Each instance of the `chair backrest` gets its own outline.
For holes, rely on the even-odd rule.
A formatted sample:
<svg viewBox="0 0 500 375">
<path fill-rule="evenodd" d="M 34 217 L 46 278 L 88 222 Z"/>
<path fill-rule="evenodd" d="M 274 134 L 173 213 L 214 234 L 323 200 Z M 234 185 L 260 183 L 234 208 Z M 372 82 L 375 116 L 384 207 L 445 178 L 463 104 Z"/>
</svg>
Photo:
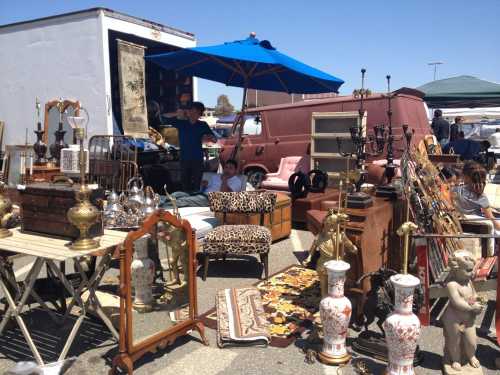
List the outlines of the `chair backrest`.
<svg viewBox="0 0 500 375">
<path fill-rule="evenodd" d="M 271 212 L 275 210 L 277 196 L 276 193 L 264 191 L 256 191 L 250 192 L 212 192 L 208 193 L 208 196 L 210 208 L 213 212 L 232 213 L 258 213 L 262 214 Z"/>
<path fill-rule="evenodd" d="M 280 160 L 280 164 L 279 168 L 277 172 L 278 176 L 277 177 L 282 180 L 287 181 L 292 174 L 296 172 L 298 168 L 303 157 L 299 156 L 288 156 L 290 157 L 285 157 Z"/>
<path fill-rule="evenodd" d="M 245 191 L 248 190 L 247 181 L 247 176 L 243 174 L 242 175 L 238 175 L 236 176 L 240 179 L 242 188 L 243 190 L 241 191 Z M 203 182 L 204 180 L 209 182 L 212 177 L 218 173 L 215 172 L 203 172 L 202 179 Z"/>
</svg>

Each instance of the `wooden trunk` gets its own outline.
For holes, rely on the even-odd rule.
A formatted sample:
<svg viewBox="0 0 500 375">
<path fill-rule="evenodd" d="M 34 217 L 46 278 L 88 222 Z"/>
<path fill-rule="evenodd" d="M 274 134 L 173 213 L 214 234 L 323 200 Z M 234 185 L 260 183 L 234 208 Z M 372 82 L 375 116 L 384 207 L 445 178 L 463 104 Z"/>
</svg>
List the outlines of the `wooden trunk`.
<svg viewBox="0 0 500 375">
<path fill-rule="evenodd" d="M 79 230 L 71 224 L 67 218 L 67 211 L 77 203 L 75 194 L 80 185 L 71 186 L 54 184 L 42 182 L 27 185 L 25 190 L 19 190 L 20 195 L 22 224 L 21 229 L 25 232 L 32 232 L 55 236 L 71 240 L 78 238 Z M 91 202 L 98 207 L 102 206 L 100 203 L 104 198 L 104 191 L 100 189 L 92 190 L 91 197 Z M 102 217 L 98 222 L 90 228 L 89 234 L 93 237 L 103 235 L 103 230 Z"/>
<path fill-rule="evenodd" d="M 273 242 L 288 237 L 291 232 L 291 199 L 285 194 L 281 193 L 277 193 L 277 198 L 275 210 L 271 213 L 264 214 L 264 224 L 271 232 Z M 234 225 L 259 225 L 261 215 L 257 213 L 253 214 L 239 213 L 227 213 L 226 216 L 225 224 Z M 221 223 L 223 222 L 223 213 L 217 213 L 215 214 Z"/>
</svg>

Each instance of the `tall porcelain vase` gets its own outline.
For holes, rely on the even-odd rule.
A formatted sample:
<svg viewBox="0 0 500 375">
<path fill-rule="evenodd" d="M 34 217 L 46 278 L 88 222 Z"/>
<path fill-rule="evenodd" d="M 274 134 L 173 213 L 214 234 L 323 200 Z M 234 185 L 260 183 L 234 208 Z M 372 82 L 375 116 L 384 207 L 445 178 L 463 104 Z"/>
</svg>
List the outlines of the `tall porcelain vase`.
<svg viewBox="0 0 500 375">
<path fill-rule="evenodd" d="M 384 327 L 388 347 L 389 361 L 386 373 L 388 375 L 414 375 L 413 362 L 421 327 L 418 317 L 412 312 L 413 296 L 414 290 L 420 283 L 419 279 L 414 276 L 407 274 L 398 274 L 391 277 L 391 281 L 395 288 L 395 311 L 388 317 L 384 323 Z"/>
<path fill-rule="evenodd" d="M 344 295 L 344 285 L 346 276 L 346 272 L 350 269 L 350 265 L 343 261 L 337 261 L 333 260 L 325 263 L 324 265 L 328 273 L 328 296 L 321 300 L 320 305 L 320 315 L 323 326 L 324 339 L 322 351 L 318 355 L 320 361 L 326 364 L 337 365 L 347 363 L 351 357 L 346 348 L 346 337 L 352 310 L 351 302 Z"/>
<path fill-rule="evenodd" d="M 141 312 L 147 312 L 152 310 L 153 306 L 153 301 L 152 286 L 155 274 L 155 264 L 148 256 L 148 245 L 147 247 L 148 239 L 146 238 L 142 238 L 135 243 L 134 259 L 131 265 L 131 270 L 132 284 L 134 288 L 134 299 L 133 306 L 136 311 Z"/>
</svg>

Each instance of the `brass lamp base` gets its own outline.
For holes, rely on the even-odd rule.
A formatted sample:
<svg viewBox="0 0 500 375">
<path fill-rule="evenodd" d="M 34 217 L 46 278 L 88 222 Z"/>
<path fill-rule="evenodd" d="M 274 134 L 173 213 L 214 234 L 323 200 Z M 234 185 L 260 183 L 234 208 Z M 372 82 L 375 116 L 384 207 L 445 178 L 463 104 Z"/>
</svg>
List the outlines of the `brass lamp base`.
<svg viewBox="0 0 500 375">
<path fill-rule="evenodd" d="M 93 239 L 89 238 L 85 238 L 83 239 L 78 239 L 73 242 L 69 247 L 70 249 L 79 251 L 95 249 L 99 247 L 99 242 Z"/>
<path fill-rule="evenodd" d="M 5 228 L 0 228 L 0 239 L 2 238 L 6 238 L 11 236 L 14 234 L 11 231 Z"/>
<path fill-rule="evenodd" d="M 318 355 L 318 359 L 323 363 L 329 365 L 339 365 L 348 363 L 351 359 L 351 354 L 347 353 L 345 355 L 341 356 L 332 356 L 327 354 L 323 352 L 319 352 Z"/>
</svg>

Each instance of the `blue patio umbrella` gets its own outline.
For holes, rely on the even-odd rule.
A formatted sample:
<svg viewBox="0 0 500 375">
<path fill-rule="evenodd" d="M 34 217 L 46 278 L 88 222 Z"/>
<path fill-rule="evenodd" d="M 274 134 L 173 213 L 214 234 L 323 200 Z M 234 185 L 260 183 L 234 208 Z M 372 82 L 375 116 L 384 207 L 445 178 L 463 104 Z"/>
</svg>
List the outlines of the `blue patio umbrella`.
<svg viewBox="0 0 500 375">
<path fill-rule="evenodd" d="M 292 93 L 314 93 L 337 92 L 344 81 L 296 60 L 277 51 L 268 40 L 259 41 L 253 33 L 246 39 L 213 46 L 188 48 L 174 52 L 146 56 L 147 59 L 165 68 L 189 76 L 195 76 L 223 83 L 229 86 Z"/>
<path fill-rule="evenodd" d="M 242 108 L 242 112 L 234 124 L 234 130 L 239 122 L 242 127 L 246 100 L 246 93 L 248 88 L 291 93 L 314 93 L 337 92 L 344 81 L 296 60 L 279 52 L 267 40 L 259 41 L 255 36 L 254 32 L 246 39 L 213 46 L 188 48 L 173 52 L 146 56 L 146 59 L 166 69 L 175 71 L 186 76 L 194 76 L 223 83 L 229 86 L 244 87 Z M 234 158 L 235 157 L 241 141 L 240 137 L 235 148 Z"/>
</svg>

